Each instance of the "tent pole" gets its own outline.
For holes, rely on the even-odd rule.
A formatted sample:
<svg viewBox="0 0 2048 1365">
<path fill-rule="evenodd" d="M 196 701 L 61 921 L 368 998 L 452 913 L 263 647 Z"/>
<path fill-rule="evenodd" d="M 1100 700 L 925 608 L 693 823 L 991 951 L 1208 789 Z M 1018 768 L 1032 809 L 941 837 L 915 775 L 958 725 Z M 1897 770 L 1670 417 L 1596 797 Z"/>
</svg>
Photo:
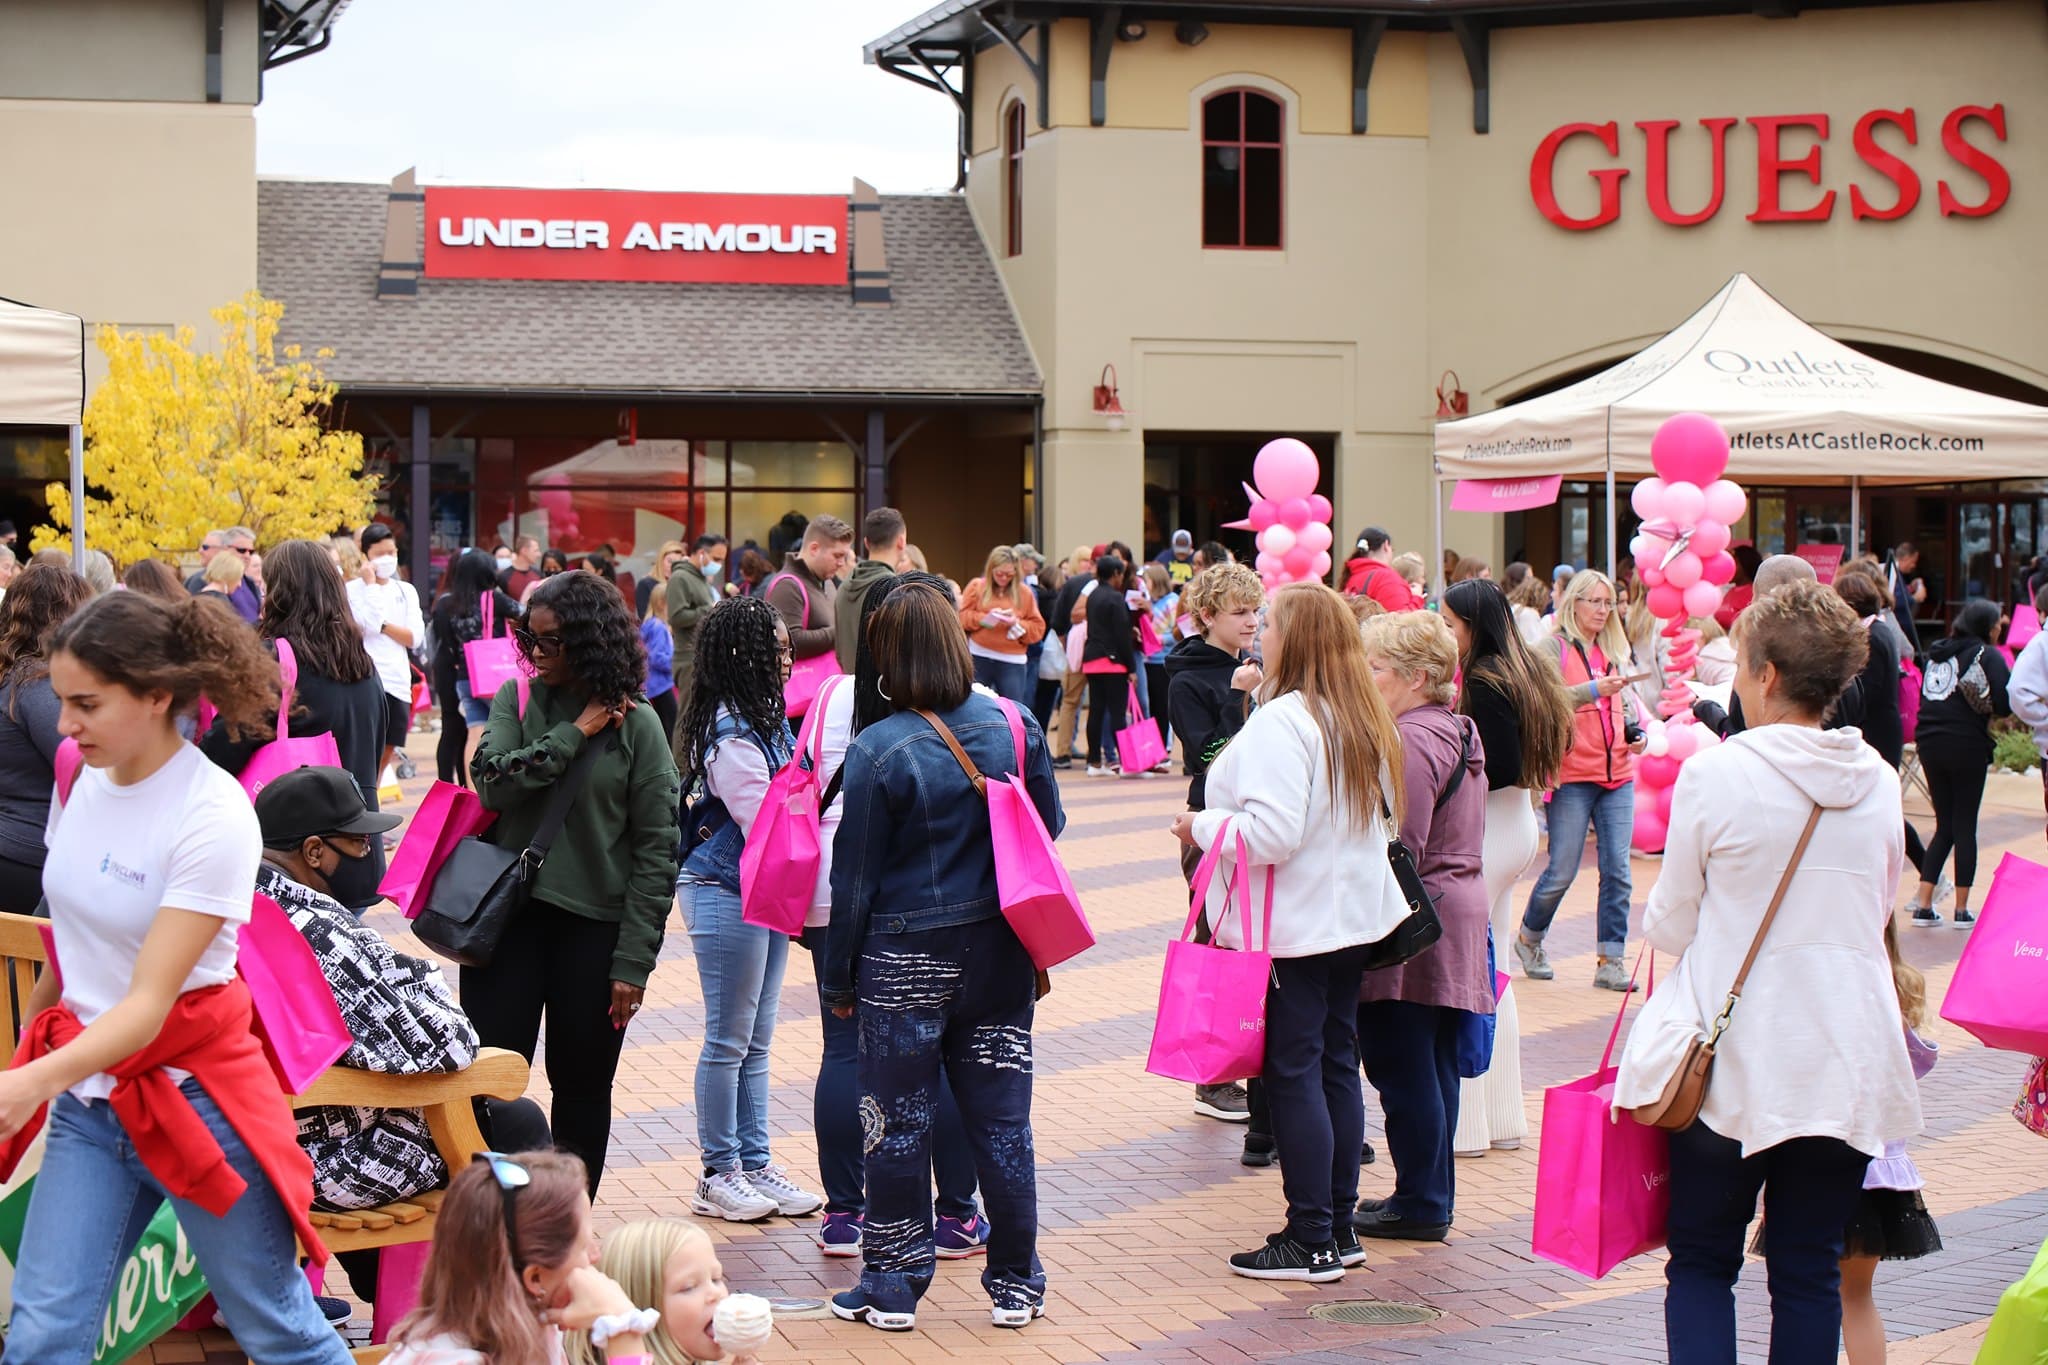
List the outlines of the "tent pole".
<svg viewBox="0 0 2048 1365">
<path fill-rule="evenodd" d="M 85 485 L 82 424 L 73 424 L 69 429 L 70 465 L 70 493 L 74 568 L 80 575 L 84 574 L 86 549 L 85 536 Z"/>
<path fill-rule="evenodd" d="M 1607 575 L 1611 581 L 1617 581 L 1617 593 L 1620 589 L 1617 579 L 1617 519 L 1615 503 L 1616 490 L 1611 448 L 1607 460 L 1605 485 L 1606 501 L 1606 541 Z"/>
<path fill-rule="evenodd" d="M 1443 493 L 1443 482 L 1441 476 L 1432 474 L 1432 488 L 1434 539 L 1433 576 L 1437 589 L 1437 596 L 1440 601 L 1447 586 L 1443 567 L 1445 540 Z"/>
<path fill-rule="evenodd" d="M 1847 558 L 1854 559 L 1862 550 L 1860 495 L 1860 476 L 1852 474 L 1850 485 L 1851 504 L 1850 545 Z"/>
</svg>

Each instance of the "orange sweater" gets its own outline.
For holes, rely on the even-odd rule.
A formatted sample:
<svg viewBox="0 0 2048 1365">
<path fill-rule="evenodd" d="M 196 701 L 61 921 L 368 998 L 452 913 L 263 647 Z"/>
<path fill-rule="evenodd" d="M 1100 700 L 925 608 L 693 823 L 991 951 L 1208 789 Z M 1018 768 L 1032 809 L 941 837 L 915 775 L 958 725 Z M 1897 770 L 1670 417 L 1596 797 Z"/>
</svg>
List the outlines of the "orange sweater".
<svg viewBox="0 0 2048 1365">
<path fill-rule="evenodd" d="M 1023 658 L 1030 646 L 1043 638 L 1047 626 L 1037 606 L 1035 593 L 1027 587 L 1017 589 L 1015 603 L 1002 596 L 986 599 L 986 579 L 977 578 L 967 585 L 961 597 L 960 617 L 971 643 L 991 652 Z M 1011 639 L 1008 625 L 982 626 L 982 618 L 993 610 L 1012 610 L 1024 628 L 1021 638 Z"/>
</svg>

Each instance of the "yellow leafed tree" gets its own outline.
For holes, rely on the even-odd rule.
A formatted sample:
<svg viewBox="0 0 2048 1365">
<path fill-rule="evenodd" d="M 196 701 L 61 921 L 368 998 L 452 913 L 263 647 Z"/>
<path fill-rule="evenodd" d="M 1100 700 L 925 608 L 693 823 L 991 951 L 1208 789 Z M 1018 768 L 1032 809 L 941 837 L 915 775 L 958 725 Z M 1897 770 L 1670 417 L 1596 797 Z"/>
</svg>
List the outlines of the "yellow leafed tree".
<svg viewBox="0 0 2048 1365">
<path fill-rule="evenodd" d="M 189 325 L 171 334 L 100 328 L 96 339 L 110 370 L 86 407 L 86 543 L 124 565 L 145 557 L 190 554 L 208 531 L 238 524 L 254 530 L 259 548 L 297 537 L 317 538 L 368 520 L 377 482 L 363 473 L 362 439 L 358 433 L 328 429 L 324 421 L 337 388 L 297 346 L 275 346 L 284 305 L 253 292 L 211 313 L 222 333 L 217 350 L 200 350 Z M 32 547 L 69 549 L 74 513 L 66 486 L 48 485 L 51 525 L 36 530 Z"/>
</svg>

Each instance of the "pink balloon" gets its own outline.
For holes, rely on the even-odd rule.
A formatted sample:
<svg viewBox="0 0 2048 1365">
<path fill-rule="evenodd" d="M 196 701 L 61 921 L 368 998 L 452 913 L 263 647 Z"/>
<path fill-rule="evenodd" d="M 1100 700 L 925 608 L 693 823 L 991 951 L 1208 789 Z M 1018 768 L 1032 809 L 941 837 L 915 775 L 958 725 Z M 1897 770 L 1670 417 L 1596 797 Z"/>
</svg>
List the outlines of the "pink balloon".
<svg viewBox="0 0 2048 1365">
<path fill-rule="evenodd" d="M 1672 546 L 1672 541 L 1664 537 L 1648 532 L 1643 532 L 1634 539 L 1641 544 L 1641 548 L 1634 550 L 1634 557 L 1639 567 L 1647 564 L 1661 566 L 1665 555 L 1669 552 Z"/>
<path fill-rule="evenodd" d="M 1658 567 L 1657 561 L 1638 558 L 1636 562 L 1636 573 L 1646 587 L 1654 589 L 1663 585 L 1666 581 L 1665 572 Z"/>
<path fill-rule="evenodd" d="M 1330 527 L 1325 523 L 1313 521 L 1298 530 L 1296 539 L 1298 544 L 1302 545 L 1314 552 L 1329 551 L 1333 542 L 1333 538 Z"/>
<path fill-rule="evenodd" d="M 1267 528 L 1260 536 L 1258 542 L 1260 549 L 1272 555 L 1283 557 L 1296 547 L 1297 539 L 1294 531 L 1284 524 L 1276 524 Z"/>
<path fill-rule="evenodd" d="M 1262 550 L 1257 554 L 1254 564 L 1256 571 L 1264 578 L 1279 575 L 1283 570 L 1284 566 L 1280 556 Z"/>
<path fill-rule="evenodd" d="M 1718 586 L 1703 579 L 1684 590 L 1684 606 L 1687 617 L 1710 618 L 1721 607 L 1722 593 Z"/>
<path fill-rule="evenodd" d="M 1652 787 L 1668 786 L 1675 782 L 1678 772 L 1678 762 L 1667 756 L 1644 755 L 1637 760 L 1637 781 L 1639 789 L 1646 785 Z M 1668 755 L 1669 737 L 1672 731 L 1682 727 L 1672 726 L 1666 728 L 1666 742 Z"/>
<path fill-rule="evenodd" d="M 1670 758 L 1680 763 L 1694 754 L 1698 747 L 1698 729 L 1697 725 L 1680 724 L 1667 727 L 1667 745 Z"/>
<path fill-rule="evenodd" d="M 1700 519 L 1705 510 L 1704 495 L 1696 484 L 1681 481 L 1672 483 L 1665 488 L 1662 508 L 1664 516 L 1680 528 L 1690 528 Z"/>
<path fill-rule="evenodd" d="M 1666 584 L 1649 589 L 1647 600 L 1652 615 L 1661 619 L 1667 619 L 1681 615 L 1684 609 L 1682 591 Z"/>
<path fill-rule="evenodd" d="M 1656 477 L 1649 477 L 1636 484 L 1631 493 L 1631 505 L 1638 517 L 1644 520 L 1653 520 L 1660 514 L 1665 484 L 1664 480 Z"/>
<path fill-rule="evenodd" d="M 1633 827 L 1632 844 L 1639 851 L 1649 853 L 1662 852 L 1668 837 L 1668 823 L 1653 812 L 1638 812 Z"/>
<path fill-rule="evenodd" d="M 1316 552 L 1312 569 L 1312 575 L 1318 579 L 1324 579 L 1328 577 L 1333 566 L 1333 560 L 1329 551 L 1324 550 Z"/>
<path fill-rule="evenodd" d="M 1711 417 L 1697 413 L 1679 413 L 1665 421 L 1653 437 L 1651 451 L 1653 463 L 1659 475 L 1669 482 L 1682 481 L 1701 487 L 1718 479 L 1728 464 L 1729 443 L 1726 433 Z"/>
<path fill-rule="evenodd" d="M 1294 497 L 1280 502 L 1277 509 L 1277 517 L 1280 523 L 1298 532 L 1312 522 L 1311 507 L 1305 498 Z"/>
<path fill-rule="evenodd" d="M 1297 545 L 1282 556 L 1285 574 L 1296 581 L 1309 577 L 1316 561 L 1313 553 Z"/>
<path fill-rule="evenodd" d="M 1730 553 L 1722 551 L 1708 558 L 1703 565 L 1703 580 L 1717 587 L 1726 585 L 1731 581 L 1736 568 L 1736 562 Z"/>
<path fill-rule="evenodd" d="M 1260 491 L 1269 499 L 1282 500 L 1293 498 L 1306 499 L 1315 493 L 1320 471 L 1318 459 L 1306 444 L 1293 438 L 1278 438 L 1262 447 L 1255 458 L 1254 479 Z"/>
<path fill-rule="evenodd" d="M 1329 499 L 1320 493 L 1310 495 L 1308 499 L 1311 511 L 1311 521 L 1328 524 L 1333 518 L 1333 507 Z"/>
<path fill-rule="evenodd" d="M 1680 552 L 1665 565 L 1663 570 L 1666 583 L 1673 588 L 1683 591 L 1699 581 L 1701 576 L 1702 565 L 1699 557 L 1689 549 Z"/>
<path fill-rule="evenodd" d="M 1675 786 L 1667 785 L 1655 788 L 1655 797 L 1656 811 L 1659 818 L 1666 822 L 1668 830 L 1668 823 L 1671 813 L 1672 802 L 1675 791 Z"/>
<path fill-rule="evenodd" d="M 1712 518 L 1710 511 L 1708 518 L 1695 524 L 1693 534 L 1688 547 L 1705 561 L 1727 549 L 1731 536 L 1728 525 Z"/>
<path fill-rule="evenodd" d="M 1246 519 L 1253 532 L 1262 532 L 1278 520 L 1274 504 L 1268 500 L 1261 499 L 1252 503 Z"/>
<path fill-rule="evenodd" d="M 1711 519 L 1727 526 L 1740 520 L 1746 510 L 1747 502 L 1745 492 L 1737 483 L 1724 479 L 1718 479 L 1706 485 L 1703 490 L 1706 501 L 1706 512 Z"/>
</svg>

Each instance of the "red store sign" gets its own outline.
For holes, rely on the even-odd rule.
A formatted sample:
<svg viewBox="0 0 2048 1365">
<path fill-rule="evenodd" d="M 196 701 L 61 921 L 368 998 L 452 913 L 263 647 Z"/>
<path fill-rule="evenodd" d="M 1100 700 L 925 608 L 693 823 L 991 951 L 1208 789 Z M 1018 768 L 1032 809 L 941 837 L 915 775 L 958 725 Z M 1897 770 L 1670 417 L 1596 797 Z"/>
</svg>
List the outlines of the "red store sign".
<svg viewBox="0 0 2048 1365">
<path fill-rule="evenodd" d="M 425 274 L 432 278 L 715 283 L 844 286 L 849 281 L 845 242 L 849 203 L 843 195 L 775 195 L 430 187 L 425 191 L 426 225 Z"/>
<path fill-rule="evenodd" d="M 1756 137 L 1754 209 L 1745 215 L 1750 222 L 1822 222 L 1834 217 L 1839 193 L 1824 173 L 1824 155 L 1832 124 L 1825 113 L 1751 117 L 1717 117 L 1698 120 L 1710 139 L 1711 189 L 1701 206 L 1674 206 L 1669 179 L 1672 136 L 1680 120 L 1645 120 L 1633 126 L 1642 133 L 1643 191 L 1650 212 L 1662 222 L 1679 227 L 1697 226 L 1720 214 L 1727 194 L 1728 146 L 1732 129 L 1745 122 Z M 1923 176 L 1904 155 L 1919 144 L 1920 124 L 1914 109 L 1872 110 L 1856 120 L 1851 137 L 1857 176 L 1846 186 L 1847 216 L 1888 222 L 1910 214 L 1922 199 Z M 2006 112 L 2002 104 L 1958 106 L 1940 121 L 1939 140 L 1948 160 L 1970 175 L 1952 183 L 1945 173 L 1934 186 L 1942 217 L 1982 217 L 1997 212 L 2010 198 L 2011 174 L 1982 144 L 2007 140 Z M 1588 215 L 1567 212 L 1557 195 L 1556 164 L 1561 150 L 1575 139 L 1589 139 L 1613 159 L 1623 155 L 1618 123 L 1571 123 L 1552 130 L 1538 145 L 1530 167 L 1530 192 L 1536 206 L 1547 219 L 1568 230 L 1589 231 L 1616 221 L 1622 210 L 1621 181 L 1633 172 L 1629 165 L 1602 166 L 1587 173 L 1598 189 L 1597 209 Z"/>
</svg>

